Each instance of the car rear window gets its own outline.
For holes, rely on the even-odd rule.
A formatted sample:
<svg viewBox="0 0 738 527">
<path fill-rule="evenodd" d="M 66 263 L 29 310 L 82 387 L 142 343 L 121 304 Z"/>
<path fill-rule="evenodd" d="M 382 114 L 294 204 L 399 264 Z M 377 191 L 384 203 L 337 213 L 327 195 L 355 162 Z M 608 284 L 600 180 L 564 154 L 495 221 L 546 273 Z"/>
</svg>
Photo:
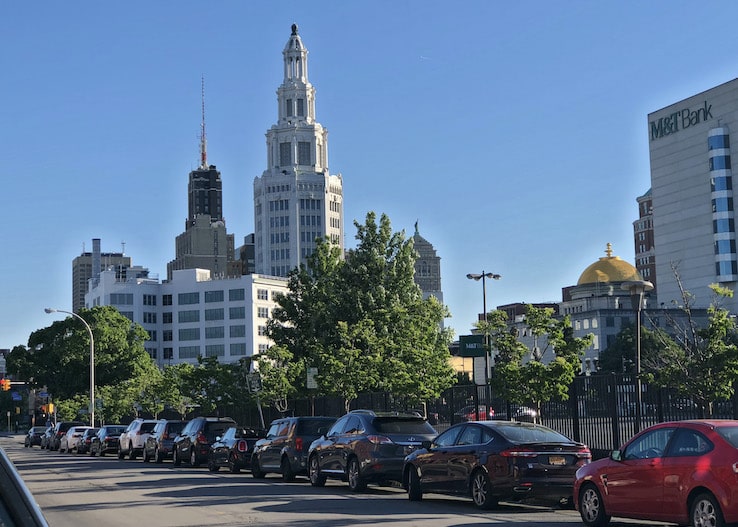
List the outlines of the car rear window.
<svg viewBox="0 0 738 527">
<path fill-rule="evenodd" d="M 719 426 L 714 430 L 722 437 L 732 445 L 733 447 L 738 448 L 738 426 Z"/>
<path fill-rule="evenodd" d="M 569 438 L 553 430 L 543 426 L 537 425 L 529 426 L 523 426 L 512 423 L 495 426 L 494 429 L 510 442 L 517 443 L 534 443 L 538 442 L 551 443 L 559 443 L 563 442 L 568 443 L 572 442 Z"/>
<path fill-rule="evenodd" d="M 429 434 L 434 435 L 436 432 L 434 428 L 423 419 L 413 418 L 391 418 L 374 418 L 374 425 L 378 433 L 393 434 Z"/>
<path fill-rule="evenodd" d="M 229 428 L 233 427 L 235 423 L 231 422 L 208 422 L 205 424 L 204 431 L 208 434 L 221 435 Z"/>
<path fill-rule="evenodd" d="M 120 427 L 110 427 L 106 429 L 106 433 L 110 435 L 119 435 L 123 433 L 125 431 L 126 427 L 122 426 Z"/>
<path fill-rule="evenodd" d="M 170 423 L 167 425 L 167 429 L 169 434 L 179 434 L 182 430 L 184 427 L 185 423 Z"/>
<path fill-rule="evenodd" d="M 156 425 L 157 423 L 153 422 L 151 423 L 142 423 L 140 429 L 142 434 L 143 433 L 151 433 Z"/>
<path fill-rule="evenodd" d="M 321 428 L 324 434 L 333 424 L 336 420 L 328 418 L 326 419 L 312 419 L 300 420 L 298 421 L 297 432 L 298 435 L 320 435 L 318 431 Z"/>
</svg>

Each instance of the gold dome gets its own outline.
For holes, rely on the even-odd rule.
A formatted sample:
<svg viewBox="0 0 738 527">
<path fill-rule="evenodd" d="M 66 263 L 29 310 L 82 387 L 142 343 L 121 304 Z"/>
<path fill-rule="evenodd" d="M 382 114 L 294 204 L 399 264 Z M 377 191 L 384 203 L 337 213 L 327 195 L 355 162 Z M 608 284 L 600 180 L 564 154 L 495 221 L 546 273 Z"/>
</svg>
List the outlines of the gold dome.
<svg viewBox="0 0 738 527">
<path fill-rule="evenodd" d="M 581 275 L 577 283 L 578 286 L 588 284 L 642 280 L 642 278 L 636 268 L 632 265 L 616 256 L 612 256 L 612 246 L 608 242 L 606 252 L 606 257 L 602 257 L 596 262 L 587 267 Z"/>
</svg>

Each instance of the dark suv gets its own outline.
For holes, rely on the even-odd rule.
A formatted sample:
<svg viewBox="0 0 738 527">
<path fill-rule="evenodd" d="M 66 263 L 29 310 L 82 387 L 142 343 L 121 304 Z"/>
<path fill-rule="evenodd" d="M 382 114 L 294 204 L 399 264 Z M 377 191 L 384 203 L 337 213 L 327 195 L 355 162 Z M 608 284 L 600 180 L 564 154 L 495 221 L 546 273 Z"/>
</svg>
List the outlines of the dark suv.
<svg viewBox="0 0 738 527">
<path fill-rule="evenodd" d="M 59 450 L 60 446 L 61 439 L 68 431 L 71 427 L 78 426 L 85 426 L 85 423 L 77 421 L 61 421 L 56 423 L 48 444 L 48 450 Z"/>
<path fill-rule="evenodd" d="M 401 481 L 404 458 L 413 451 L 420 448 L 423 441 L 431 441 L 436 435 L 436 431 L 426 420 L 417 413 L 379 412 L 368 410 L 355 410 L 338 419 L 327 433 L 313 442 L 310 447 L 308 460 L 310 481 L 313 486 L 323 486 L 329 477 L 347 481 L 352 491 L 363 491 L 368 482 Z"/>
<path fill-rule="evenodd" d="M 265 438 L 260 440 L 256 443 L 251 462 L 252 475 L 256 478 L 263 478 L 269 472 L 280 472 L 284 481 L 293 481 L 296 475 L 307 475 L 307 453 L 312 442 L 326 433 L 335 422 L 337 418 L 329 417 L 289 417 L 278 419 L 272 422 Z"/>
<path fill-rule="evenodd" d="M 159 420 L 151 433 L 146 439 L 142 455 L 143 462 L 147 462 L 152 459 L 157 463 L 162 463 L 164 459 L 172 457 L 174 439 L 181 433 L 187 422 L 182 420 Z"/>
<path fill-rule="evenodd" d="M 238 425 L 233 419 L 228 417 L 198 417 L 191 420 L 174 440 L 173 447 L 173 465 L 178 466 L 184 461 L 188 461 L 193 468 L 207 461 L 211 444 L 229 428 Z"/>
</svg>

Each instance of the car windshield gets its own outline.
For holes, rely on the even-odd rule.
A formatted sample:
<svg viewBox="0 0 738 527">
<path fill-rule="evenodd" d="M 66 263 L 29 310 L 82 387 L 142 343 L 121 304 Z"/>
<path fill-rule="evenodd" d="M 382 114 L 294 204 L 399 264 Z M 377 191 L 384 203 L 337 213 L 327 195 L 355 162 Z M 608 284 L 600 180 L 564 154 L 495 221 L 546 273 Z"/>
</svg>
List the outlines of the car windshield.
<svg viewBox="0 0 738 527">
<path fill-rule="evenodd" d="M 500 433 L 504 438 L 513 443 L 535 443 L 539 442 L 546 443 L 571 443 L 572 441 L 565 436 L 549 428 L 539 425 L 530 425 L 524 426 L 514 423 L 508 424 L 500 424 L 493 429 Z"/>
<path fill-rule="evenodd" d="M 167 427 L 168 433 L 171 435 L 175 435 L 180 433 L 184 427 L 185 423 L 179 422 L 172 422 L 174 423 L 169 423 Z"/>
<path fill-rule="evenodd" d="M 318 430 L 322 428 L 325 432 L 335 421 L 335 419 L 330 418 L 328 419 L 307 419 L 298 421 L 297 434 L 300 435 L 320 435 Z"/>
<path fill-rule="evenodd" d="M 436 433 L 432 426 L 422 419 L 414 418 L 383 418 L 379 417 L 374 420 L 374 424 L 376 428 L 377 432 L 388 434 L 396 433 L 405 434 L 429 434 L 433 435 Z"/>
<path fill-rule="evenodd" d="M 732 445 L 733 447 L 738 448 L 738 426 L 719 426 L 714 430 L 722 437 Z"/>
<path fill-rule="evenodd" d="M 109 435 L 119 435 L 123 433 L 125 431 L 126 427 L 122 426 L 120 427 L 110 427 L 106 429 L 106 433 Z"/>
</svg>

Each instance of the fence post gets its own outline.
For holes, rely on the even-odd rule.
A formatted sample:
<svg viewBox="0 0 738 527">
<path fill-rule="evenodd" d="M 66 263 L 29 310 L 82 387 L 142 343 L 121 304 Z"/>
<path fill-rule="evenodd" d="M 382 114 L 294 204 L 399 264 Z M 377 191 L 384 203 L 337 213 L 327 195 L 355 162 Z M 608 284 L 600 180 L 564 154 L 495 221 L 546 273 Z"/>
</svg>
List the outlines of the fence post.
<svg viewBox="0 0 738 527">
<path fill-rule="evenodd" d="M 615 372 L 608 375 L 608 393 L 609 409 L 611 417 L 612 429 L 612 450 L 617 449 L 621 446 L 620 428 L 618 412 L 618 398 L 616 376 Z"/>
<path fill-rule="evenodd" d="M 574 380 L 570 386 L 569 392 L 570 410 L 572 417 L 572 430 L 574 437 L 572 438 L 574 441 L 581 442 L 581 425 L 579 413 L 579 392 L 578 387 L 581 377 L 575 377 Z"/>
</svg>

